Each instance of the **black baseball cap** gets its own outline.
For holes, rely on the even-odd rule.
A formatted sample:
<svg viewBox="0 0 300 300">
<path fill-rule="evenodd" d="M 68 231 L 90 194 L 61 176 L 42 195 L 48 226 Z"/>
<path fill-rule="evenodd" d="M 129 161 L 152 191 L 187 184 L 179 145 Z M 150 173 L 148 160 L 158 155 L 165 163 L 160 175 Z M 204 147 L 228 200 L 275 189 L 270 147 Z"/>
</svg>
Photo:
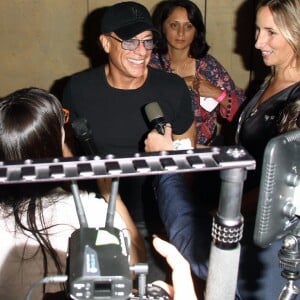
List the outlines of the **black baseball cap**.
<svg viewBox="0 0 300 300">
<path fill-rule="evenodd" d="M 152 22 L 150 14 L 147 9 L 147 8 L 140 4 L 132 1 L 118 3 L 109 7 L 105 12 L 102 19 L 101 33 L 106 34 L 111 32 L 115 32 L 121 39 L 125 40 L 130 39 L 142 32 L 149 30 L 154 32 L 158 34 L 158 32 L 155 28 Z"/>
</svg>

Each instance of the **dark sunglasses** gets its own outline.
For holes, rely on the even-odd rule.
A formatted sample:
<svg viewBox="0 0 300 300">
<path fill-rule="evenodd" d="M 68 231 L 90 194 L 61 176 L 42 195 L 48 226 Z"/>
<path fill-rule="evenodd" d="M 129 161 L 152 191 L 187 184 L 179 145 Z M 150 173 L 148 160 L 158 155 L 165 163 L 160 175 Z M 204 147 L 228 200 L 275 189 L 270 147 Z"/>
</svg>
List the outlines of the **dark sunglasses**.
<svg viewBox="0 0 300 300">
<path fill-rule="evenodd" d="M 144 40 L 134 39 L 122 40 L 115 37 L 111 35 L 107 35 L 110 37 L 121 43 L 121 45 L 122 49 L 132 51 L 137 49 L 141 43 L 143 44 L 146 50 L 153 50 L 155 46 L 155 43 L 153 39 L 148 39 Z"/>
</svg>

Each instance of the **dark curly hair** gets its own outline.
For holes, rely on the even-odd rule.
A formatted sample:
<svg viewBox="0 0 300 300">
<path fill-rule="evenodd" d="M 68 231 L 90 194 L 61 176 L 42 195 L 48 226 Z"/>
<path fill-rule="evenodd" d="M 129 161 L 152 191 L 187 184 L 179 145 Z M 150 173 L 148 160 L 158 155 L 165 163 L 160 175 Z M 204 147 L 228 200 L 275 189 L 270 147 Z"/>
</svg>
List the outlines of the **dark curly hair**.
<svg viewBox="0 0 300 300">
<path fill-rule="evenodd" d="M 156 5 L 153 11 L 152 16 L 152 20 L 154 25 L 158 30 L 160 32 L 160 36 L 157 41 L 154 51 L 160 54 L 166 54 L 168 51 L 167 41 L 163 31 L 163 26 L 165 21 L 169 16 L 175 8 L 180 7 L 186 9 L 189 21 L 192 23 L 196 30 L 196 34 L 194 39 L 190 47 L 190 57 L 198 59 L 204 57 L 207 53 L 209 49 L 209 46 L 206 41 L 206 29 L 204 23 L 202 14 L 199 8 L 192 1 L 186 0 L 163 0 Z"/>
<path fill-rule="evenodd" d="M 299 130 L 300 128 L 300 99 L 286 105 L 283 110 L 282 113 L 281 120 L 279 124 L 279 131 L 280 133 L 284 133 L 293 130 Z"/>
</svg>

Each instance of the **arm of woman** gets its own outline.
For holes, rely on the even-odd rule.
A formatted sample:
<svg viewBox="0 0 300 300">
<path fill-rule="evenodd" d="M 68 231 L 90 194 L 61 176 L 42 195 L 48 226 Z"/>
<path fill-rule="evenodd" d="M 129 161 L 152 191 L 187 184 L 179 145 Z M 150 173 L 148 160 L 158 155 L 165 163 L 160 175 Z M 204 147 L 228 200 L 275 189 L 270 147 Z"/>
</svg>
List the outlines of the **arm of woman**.
<svg viewBox="0 0 300 300">
<path fill-rule="evenodd" d="M 169 243 L 164 241 L 157 237 L 154 237 L 153 245 L 157 252 L 165 258 L 172 270 L 172 280 L 173 286 L 170 286 L 164 282 L 160 281 L 153 282 L 157 285 L 161 287 L 166 290 L 171 297 L 175 300 L 180 300 L 187 299 L 192 300 L 197 299 L 194 287 L 189 264 L 179 252 L 176 247 Z"/>
<path fill-rule="evenodd" d="M 200 62 L 192 86 L 195 92 L 197 92 L 199 96 L 210 97 L 216 99 L 220 99 L 219 111 L 221 116 L 229 121 L 232 121 L 242 103 L 245 101 L 245 96 L 243 90 L 237 87 L 227 71 L 213 56 L 207 54 Z"/>
<path fill-rule="evenodd" d="M 119 194 L 118 193 L 116 201 L 116 210 L 124 221 L 128 230 L 130 234 L 131 241 L 130 254 L 130 265 L 134 265 L 134 264 L 146 261 L 146 250 L 144 242 L 141 236 L 126 207 Z M 107 203 L 109 200 L 110 193 L 111 187 L 111 178 L 101 178 L 97 180 L 98 187 Z"/>
</svg>

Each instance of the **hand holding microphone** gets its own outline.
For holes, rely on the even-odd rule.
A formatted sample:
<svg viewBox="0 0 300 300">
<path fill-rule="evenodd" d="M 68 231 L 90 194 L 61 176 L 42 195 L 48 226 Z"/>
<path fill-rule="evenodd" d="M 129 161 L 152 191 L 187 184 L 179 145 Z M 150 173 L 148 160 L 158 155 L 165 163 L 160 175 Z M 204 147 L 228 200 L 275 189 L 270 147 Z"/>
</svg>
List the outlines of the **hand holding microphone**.
<svg viewBox="0 0 300 300">
<path fill-rule="evenodd" d="M 164 151 L 173 150 L 172 137 L 172 132 L 171 125 L 166 122 L 164 115 L 158 103 L 156 102 L 150 102 L 145 107 L 145 113 L 147 117 L 151 127 L 153 129 L 148 135 L 144 142 L 145 144 L 145 151 L 148 152 Z"/>
<path fill-rule="evenodd" d="M 150 132 L 144 142 L 145 146 L 145 150 L 146 152 L 150 152 L 165 151 L 174 150 L 172 138 L 172 129 L 170 124 L 166 123 L 164 127 L 164 133 L 163 135 L 157 132 L 156 128 Z"/>
<path fill-rule="evenodd" d="M 173 150 L 181 150 L 192 149 L 192 147 L 190 139 L 186 139 L 178 140 L 173 141 L 171 124 L 167 123 L 164 117 L 162 110 L 157 102 L 151 102 L 145 106 L 145 112 L 148 119 L 150 123 L 151 127 L 155 129 L 150 132 L 144 142 L 145 144 L 145 151 L 148 152 L 166 151 Z"/>
</svg>

